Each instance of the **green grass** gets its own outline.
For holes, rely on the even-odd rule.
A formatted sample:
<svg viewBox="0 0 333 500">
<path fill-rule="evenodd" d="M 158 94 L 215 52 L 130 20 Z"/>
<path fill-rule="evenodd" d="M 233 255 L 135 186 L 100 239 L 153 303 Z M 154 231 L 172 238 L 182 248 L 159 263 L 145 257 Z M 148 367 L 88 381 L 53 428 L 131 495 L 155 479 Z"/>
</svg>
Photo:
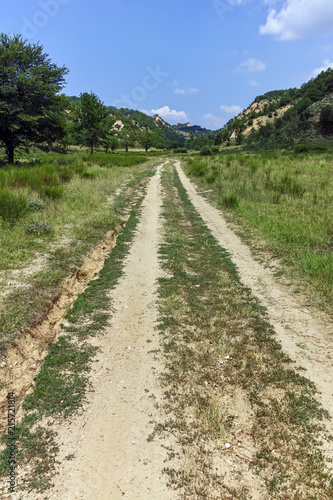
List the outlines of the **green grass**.
<svg viewBox="0 0 333 500">
<path fill-rule="evenodd" d="M 26 199 L 23 195 L 18 195 L 6 189 L 0 189 L 0 216 L 4 223 L 10 224 L 11 226 L 17 222 L 28 210 L 28 204 Z"/>
<path fill-rule="evenodd" d="M 227 219 L 237 222 L 244 237 L 262 246 L 264 240 L 267 249 L 285 264 L 286 274 L 293 275 L 294 280 L 302 285 L 309 298 L 309 304 L 313 303 L 325 309 L 332 315 L 333 293 L 333 232 L 332 228 L 333 212 L 332 206 L 333 190 L 332 154 L 327 153 L 291 154 L 285 155 L 277 152 L 262 154 L 223 154 L 208 158 L 190 157 L 183 163 L 186 173 L 192 177 L 201 189 L 210 189 L 206 196 L 218 206 L 226 210 Z"/>
<path fill-rule="evenodd" d="M 138 165 L 138 154 L 129 155 L 119 155 L 121 166 L 112 164 L 113 155 L 100 154 L 94 159 L 81 155 L 50 155 L 46 164 L 43 158 L 37 162 L 0 169 L 0 178 L 11 198 L 14 208 L 9 210 L 7 202 L 7 213 L 20 214 L 11 216 L 9 221 L 4 221 L 0 216 L 0 284 L 4 287 L 13 280 L 30 287 L 19 286 L 1 300 L 2 304 L 0 315 L 0 343 L 3 349 L 19 329 L 27 327 L 42 318 L 51 306 L 63 279 L 75 271 L 91 248 L 98 244 L 108 230 L 114 229 L 125 219 L 118 201 L 108 201 L 122 185 L 125 189 L 126 203 L 130 203 L 135 190 L 151 171 L 153 163 L 148 156 L 140 156 Z M 45 262 L 42 269 L 33 270 L 34 262 L 45 255 Z M 17 199 L 26 210 L 16 209 Z M 21 270 L 21 275 L 13 274 L 13 270 Z M 110 159 L 111 163 L 105 163 L 104 158 Z M 98 162 L 106 164 L 100 166 Z"/>
<path fill-rule="evenodd" d="M 327 469 L 318 437 L 322 429 L 321 422 L 329 416 L 316 400 L 315 385 L 295 370 L 290 359 L 283 352 L 267 319 L 265 311 L 247 289 L 243 287 L 227 252 L 220 247 L 193 207 L 175 171 L 168 170 L 163 177 L 165 193 L 164 210 L 165 226 L 165 241 L 160 250 L 162 267 L 170 277 L 160 278 L 160 328 L 164 347 L 166 370 L 161 377 L 165 398 L 164 407 L 169 419 L 156 427 L 156 433 L 168 436 L 170 432 L 178 442 L 178 447 L 169 451 L 171 459 L 178 450 L 179 467 L 166 467 L 170 485 L 181 492 L 182 498 L 249 498 L 249 492 L 238 484 L 229 485 L 227 480 L 216 472 L 214 461 L 217 456 L 233 461 L 238 453 L 238 440 L 249 439 L 258 454 L 246 463 L 254 475 L 258 473 L 266 487 L 267 498 L 300 500 L 310 498 L 330 499 L 333 493 L 333 481 Z M 232 396 L 237 389 L 243 393 L 254 417 L 248 424 L 243 435 L 235 433 L 236 414 L 232 413 L 233 401 Z M 226 452 L 225 443 L 231 443 L 231 448 Z"/>
<path fill-rule="evenodd" d="M 110 315 L 110 304 L 109 291 L 114 288 L 123 272 L 123 261 L 129 250 L 129 244 L 133 238 L 143 197 L 143 185 L 134 195 L 131 190 L 131 200 L 128 199 L 128 193 L 121 194 L 117 202 L 120 211 L 126 210 L 130 201 L 132 206 L 126 227 L 117 237 L 117 244 L 107 259 L 103 268 L 96 279 L 91 281 L 84 293 L 80 295 L 65 319 L 71 323 L 69 327 L 62 326 L 62 333 L 57 342 L 49 347 L 49 352 L 37 377 L 32 392 L 23 400 L 23 419 L 16 427 L 16 435 L 18 454 L 18 464 L 22 467 L 29 465 L 29 474 L 19 486 L 20 491 L 31 490 L 41 492 L 51 487 L 58 450 L 55 433 L 52 429 L 55 420 L 66 419 L 84 405 L 89 385 L 89 373 L 92 361 L 98 350 L 89 343 L 89 337 L 105 331 Z M 7 446 L 0 455 L 0 473 L 4 478 L 8 473 L 8 455 L 9 451 Z M 1 443 L 6 444 L 6 436 Z"/>
</svg>

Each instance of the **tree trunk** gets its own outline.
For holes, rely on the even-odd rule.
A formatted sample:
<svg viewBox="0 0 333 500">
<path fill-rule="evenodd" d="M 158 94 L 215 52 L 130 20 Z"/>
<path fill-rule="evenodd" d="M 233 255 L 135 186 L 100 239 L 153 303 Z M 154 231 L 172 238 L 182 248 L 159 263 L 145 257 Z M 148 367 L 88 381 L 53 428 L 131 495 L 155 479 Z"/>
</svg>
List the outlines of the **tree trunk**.
<svg viewBox="0 0 333 500">
<path fill-rule="evenodd" d="M 6 151 L 8 159 L 9 164 L 13 164 L 14 162 L 14 147 L 12 146 L 7 146 L 6 149 Z"/>
<path fill-rule="evenodd" d="M 91 143 L 90 148 L 91 155 L 93 155 L 93 143 L 92 145 Z"/>
<path fill-rule="evenodd" d="M 128 152 L 128 146 L 127 145 L 125 146 L 126 152 Z"/>
<path fill-rule="evenodd" d="M 52 152 L 53 150 L 53 144 L 50 140 L 48 143 L 48 152 Z"/>
</svg>

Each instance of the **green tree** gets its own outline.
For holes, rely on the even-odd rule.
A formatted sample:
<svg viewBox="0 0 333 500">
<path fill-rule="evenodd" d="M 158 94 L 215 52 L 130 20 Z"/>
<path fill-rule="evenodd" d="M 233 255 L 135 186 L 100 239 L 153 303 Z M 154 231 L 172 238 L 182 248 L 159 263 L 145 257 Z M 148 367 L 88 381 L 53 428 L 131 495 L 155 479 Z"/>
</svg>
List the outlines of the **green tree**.
<svg viewBox="0 0 333 500">
<path fill-rule="evenodd" d="M 225 142 L 229 141 L 230 139 L 231 134 L 229 130 L 225 128 L 225 129 L 220 130 L 216 135 L 215 138 L 215 145 L 220 145 Z"/>
<path fill-rule="evenodd" d="M 110 140 L 110 148 L 112 152 L 113 154 L 117 148 L 118 150 L 120 146 L 120 143 L 118 137 L 114 136 L 112 136 Z"/>
<path fill-rule="evenodd" d="M 92 92 L 88 93 L 86 92 L 80 94 L 80 102 L 77 109 L 78 110 L 77 117 L 77 125 L 80 144 L 89 146 L 91 154 L 93 154 L 94 146 L 99 145 L 101 141 L 106 134 L 109 114 L 107 109 L 96 94 Z"/>
<path fill-rule="evenodd" d="M 154 138 L 153 133 L 150 132 L 145 130 L 139 135 L 139 142 L 145 149 L 147 153 L 148 149 L 152 147 L 154 143 Z"/>
<path fill-rule="evenodd" d="M 37 44 L 30 44 L 19 35 L 10 36 L 1 32 L 0 37 L 0 139 L 5 147 L 9 163 L 13 163 L 15 149 L 20 145 L 30 141 L 43 142 L 45 137 L 46 129 L 51 123 L 53 128 L 55 121 L 55 116 L 59 101 L 57 95 L 63 87 L 65 82 L 64 78 L 68 71 L 65 67 L 59 67 L 52 63 L 47 54 L 43 53 L 43 47 Z M 49 115 L 50 121 L 44 120 Z"/>
<path fill-rule="evenodd" d="M 134 147 L 135 145 L 135 137 L 134 133 L 130 130 L 126 129 L 123 129 L 120 134 L 121 143 L 126 152 L 128 152 L 129 147 Z"/>
</svg>

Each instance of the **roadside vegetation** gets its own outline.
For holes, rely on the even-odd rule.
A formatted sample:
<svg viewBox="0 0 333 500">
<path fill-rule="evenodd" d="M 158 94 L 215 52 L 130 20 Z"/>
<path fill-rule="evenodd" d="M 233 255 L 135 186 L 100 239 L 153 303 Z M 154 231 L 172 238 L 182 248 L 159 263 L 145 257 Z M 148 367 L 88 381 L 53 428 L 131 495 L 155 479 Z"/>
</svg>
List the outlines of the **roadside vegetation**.
<svg viewBox="0 0 333 500">
<path fill-rule="evenodd" d="M 241 283 L 227 252 L 220 247 L 193 207 L 175 171 L 168 169 L 162 177 L 165 190 L 164 215 L 165 242 L 160 251 L 162 267 L 168 276 L 160 279 L 160 327 L 166 363 L 166 372 L 161 376 L 165 392 L 165 409 L 169 418 L 162 424 L 156 425 L 156 433 L 162 436 L 171 433 L 176 439 L 182 450 L 176 456 L 173 448 L 169 449 L 170 458 L 178 460 L 178 466 L 166 467 L 170 485 L 180 493 L 180 498 L 247 499 L 255 492 L 260 498 L 301 499 L 330 499 L 333 493 L 333 481 L 326 467 L 320 444 L 321 422 L 329 416 L 317 403 L 315 386 L 304 377 L 283 352 L 267 319 L 265 312 L 248 290 Z M 231 464 L 231 472 L 221 466 L 221 457 L 224 464 Z M 252 480 L 244 471 L 252 470 Z M 235 402 L 238 397 L 238 409 Z"/>
<path fill-rule="evenodd" d="M 32 159 L 19 166 L 8 166 L 0 169 L 0 280 L 2 291 L 0 317 L 0 347 L 11 340 L 15 334 L 40 320 L 50 308 L 60 289 L 62 280 L 74 272 L 90 249 L 99 243 L 108 231 L 114 229 L 124 221 L 124 215 L 112 197 L 119 188 L 123 188 L 129 195 L 139 186 L 140 182 L 150 171 L 149 157 L 135 153 L 108 155 L 101 153 L 93 156 L 80 154 L 68 155 L 58 155 L 54 153 Z"/>
<path fill-rule="evenodd" d="M 117 237 L 117 244 L 107 259 L 97 278 L 91 281 L 85 291 L 77 299 L 65 315 L 58 340 L 49 346 L 48 353 L 40 371 L 35 379 L 33 389 L 24 400 L 22 406 L 22 418 L 16 425 L 15 438 L 17 443 L 18 488 L 21 492 L 34 490 L 40 493 L 51 486 L 58 449 L 55 429 L 56 423 L 71 416 L 74 412 L 82 411 L 89 387 L 89 371 L 97 350 L 90 341 L 91 337 L 104 331 L 110 315 L 109 292 L 116 284 L 123 271 L 123 261 L 128 252 L 137 222 L 146 183 L 153 170 L 147 164 L 137 169 L 101 167 L 91 161 L 91 168 L 100 174 L 93 181 L 74 176 L 57 208 L 57 218 L 49 221 L 63 237 L 62 229 L 65 215 L 71 222 L 70 237 L 80 237 L 79 241 L 73 238 L 69 248 L 58 248 L 50 258 L 51 268 L 43 272 L 43 277 L 52 273 L 57 277 L 53 282 L 47 281 L 49 287 L 55 287 L 60 277 L 65 275 L 69 268 L 76 264 L 88 247 L 98 242 L 107 229 L 114 228 L 126 219 L 126 226 Z M 28 297 L 21 293 L 20 300 L 33 316 L 36 304 L 31 302 L 34 294 L 40 297 L 39 287 L 47 285 L 35 276 Z M 9 449 L 6 445 L 6 436 L 3 436 L 0 458 L 0 475 L 5 478 L 8 474 L 8 457 Z M 16 313 L 14 298 L 11 296 L 10 311 Z M 111 205 L 106 204 L 108 194 L 113 194 L 114 198 Z M 116 196 L 114 190 L 122 184 L 123 189 Z"/>
<path fill-rule="evenodd" d="M 332 280 L 333 272 L 333 234 L 332 229 L 333 211 L 332 207 L 333 197 L 332 159 L 329 153 L 293 154 L 283 155 L 279 153 L 257 154 L 239 154 L 223 154 L 206 157 L 192 156 L 184 160 L 183 165 L 187 173 L 211 201 L 223 210 L 229 221 L 236 221 L 240 231 L 244 238 L 253 242 L 259 251 L 267 250 L 280 259 L 285 268 L 285 274 L 292 275 L 309 297 L 309 305 L 316 304 L 332 314 L 333 294 Z"/>
</svg>

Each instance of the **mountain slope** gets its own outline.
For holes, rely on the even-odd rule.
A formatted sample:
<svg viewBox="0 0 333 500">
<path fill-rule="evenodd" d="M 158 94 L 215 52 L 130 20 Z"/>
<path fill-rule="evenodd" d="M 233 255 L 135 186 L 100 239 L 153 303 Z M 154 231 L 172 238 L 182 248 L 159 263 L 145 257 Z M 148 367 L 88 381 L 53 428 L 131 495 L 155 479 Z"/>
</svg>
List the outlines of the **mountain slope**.
<svg viewBox="0 0 333 500">
<path fill-rule="evenodd" d="M 269 92 L 256 98 L 252 104 L 235 118 L 229 121 L 227 125 L 217 133 L 217 141 L 221 144 L 229 144 L 233 143 L 240 144 L 246 143 L 252 147 L 269 148 L 289 148 L 298 144 L 320 139 L 333 139 L 333 71 L 330 69 L 297 88 Z"/>
</svg>

